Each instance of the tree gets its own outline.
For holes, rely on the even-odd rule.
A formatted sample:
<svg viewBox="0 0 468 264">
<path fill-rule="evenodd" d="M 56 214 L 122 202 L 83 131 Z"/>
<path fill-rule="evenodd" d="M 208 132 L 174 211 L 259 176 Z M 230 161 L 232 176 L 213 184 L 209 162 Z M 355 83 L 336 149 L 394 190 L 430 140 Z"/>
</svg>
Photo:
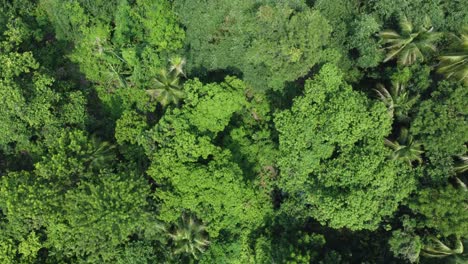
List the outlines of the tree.
<svg viewBox="0 0 468 264">
<path fill-rule="evenodd" d="M 179 75 L 183 73 L 182 68 L 183 64 L 180 60 L 177 65 L 171 64 L 169 72 L 164 69 L 160 71 L 161 72 L 155 76 L 153 83 L 154 87 L 146 90 L 153 100 L 155 99 L 160 102 L 163 107 L 165 107 L 170 103 L 178 104 L 180 99 L 184 97 L 184 93 L 181 89 L 183 88 L 179 83 Z"/>
<path fill-rule="evenodd" d="M 423 247 L 421 253 L 422 256 L 438 258 L 441 258 L 456 254 L 462 254 L 464 249 L 462 241 L 459 238 L 455 239 L 454 247 L 453 249 L 451 248 L 436 237 L 434 236 L 430 236 L 426 238 L 426 242 Z"/>
<path fill-rule="evenodd" d="M 411 123 L 410 133 L 416 141 L 424 143 L 425 156 L 427 159 L 427 163 L 425 167 L 426 174 L 434 181 L 441 183 L 445 183 L 449 177 L 454 176 L 455 173 L 453 157 L 465 154 L 467 149 L 465 144 L 468 140 L 468 123 L 466 119 L 468 112 L 468 107 L 464 99 L 468 96 L 468 92 L 465 86 L 458 83 L 444 81 L 439 83 L 435 90 L 431 93 L 431 97 L 420 104 Z"/>
<path fill-rule="evenodd" d="M 449 185 L 437 188 L 425 188 L 419 191 L 414 199 L 409 202 L 409 206 L 417 216 L 414 219 L 414 225 L 423 235 L 421 240 L 420 255 L 432 258 L 441 258 L 463 253 L 463 239 L 467 237 L 466 226 L 467 217 L 466 212 L 466 203 L 468 198 L 465 184 L 460 181 L 456 187 Z"/>
<path fill-rule="evenodd" d="M 456 44 L 451 51 L 439 57 L 440 63 L 438 67 L 438 72 L 444 74 L 447 78 L 451 78 L 457 81 L 463 82 L 465 86 L 468 85 L 468 32 L 461 34 L 461 37 L 456 37 Z M 468 28 L 464 30 L 468 31 Z"/>
<path fill-rule="evenodd" d="M 420 237 L 405 231 L 397 230 L 392 233 L 392 237 L 389 241 L 389 245 L 391 250 L 395 256 L 408 260 L 412 263 L 418 262 L 420 257 L 421 251 L 423 247 L 423 244 Z"/>
<path fill-rule="evenodd" d="M 408 115 L 411 109 L 418 100 L 418 96 L 410 97 L 409 93 L 406 89 L 406 85 L 403 83 L 393 82 L 391 87 L 388 91 L 382 84 L 378 84 L 375 90 L 380 99 L 387 107 L 389 114 L 393 117 L 395 116 L 397 121 L 404 121 L 408 119 Z"/>
<path fill-rule="evenodd" d="M 468 218 L 465 207 L 468 197 L 468 193 L 465 188 L 454 188 L 451 184 L 437 189 L 425 188 L 419 191 L 416 197 L 409 205 L 414 212 L 422 215 L 419 221 L 419 225 L 423 227 L 433 228 L 438 231 L 441 236 L 448 237 L 453 235 L 457 237 L 467 237 L 467 222 Z"/>
<path fill-rule="evenodd" d="M 182 75 L 185 77 L 186 77 L 183 67 L 185 66 L 186 62 L 185 58 L 179 57 L 181 56 L 177 56 L 170 59 L 170 65 L 169 72 L 175 71 L 176 75 Z"/>
<path fill-rule="evenodd" d="M 144 146 L 152 161 L 148 172 L 162 187 L 155 195 L 163 202 L 161 210 L 161 218 L 166 221 L 174 221 L 180 216 L 176 213 L 185 210 L 189 210 L 196 214 L 207 226 L 207 230 L 211 237 L 216 238 L 222 229 L 232 229 L 234 223 L 232 217 L 241 217 L 237 223 L 253 220 L 250 210 L 241 215 L 239 210 L 244 211 L 242 205 L 255 196 L 255 191 L 248 188 L 242 182 L 242 172 L 236 163 L 230 162 L 231 153 L 227 150 L 223 150 L 212 143 L 218 133 L 222 132 L 229 123 L 230 119 L 235 112 L 240 111 L 245 103 L 245 99 L 243 94 L 244 84 L 240 81 L 229 77 L 225 83 L 204 85 L 198 81 L 187 82 L 184 88 L 187 92 L 186 104 L 180 110 L 174 109 L 169 111 L 156 126 L 145 133 L 145 138 L 151 138 L 159 147 L 155 148 L 145 142 Z M 226 213 L 231 217 L 225 218 Z"/>
<path fill-rule="evenodd" d="M 252 0 L 0 0 L 0 263 L 102 263 L 133 264 L 170 263 L 320 263 L 467 263 L 467 180 L 468 114 L 464 25 L 468 24 L 467 0 Z M 436 44 L 443 49 L 441 54 L 433 54 Z M 461 38 L 450 38 L 455 31 Z"/>
<path fill-rule="evenodd" d="M 279 144 L 280 151 L 278 164 L 281 171 L 279 183 L 287 198 L 282 210 L 292 215 L 312 217 L 322 223 L 334 228 L 346 227 L 352 230 L 376 229 L 384 216 L 392 215 L 398 205 L 414 188 L 414 178 L 408 168 L 397 161 L 385 161 L 389 151 L 384 146 L 383 140 L 390 132 L 391 121 L 383 104 L 372 102 L 362 94 L 355 91 L 343 81 L 342 74 L 335 66 L 327 64 L 321 70 L 317 77 L 306 82 L 304 95 L 296 99 L 291 109 L 278 113 L 275 119 L 276 128 L 279 132 Z"/>
<path fill-rule="evenodd" d="M 166 113 L 154 127 L 144 132 L 139 142 L 144 148 L 151 162 L 147 173 L 158 184 L 158 191 L 154 193 L 155 199 L 160 202 L 158 218 L 167 223 L 176 223 L 182 212 L 191 212 L 206 225 L 206 231 L 213 244 L 219 243 L 223 246 L 230 247 L 249 237 L 250 231 L 260 225 L 264 216 L 271 211 L 268 203 L 269 193 L 260 192 L 250 179 L 246 177 L 229 149 L 223 148 L 220 140 L 235 122 L 236 115 L 243 112 L 247 103 L 244 92 L 246 88 L 245 83 L 235 78 L 229 77 L 222 83 L 203 84 L 197 80 L 189 80 L 183 85 L 186 93 L 185 103 L 179 108 L 168 108 Z M 242 243 L 243 250 L 247 250 L 249 243 Z M 231 257 L 238 256 L 242 253 L 236 250 Z"/>
<path fill-rule="evenodd" d="M 64 205 L 61 211 L 61 216 L 55 221 L 47 224 L 48 236 L 47 244 L 51 251 L 64 256 L 75 256 L 89 262 L 111 261 L 115 255 L 114 251 L 117 246 L 127 242 L 130 236 L 136 233 L 147 225 L 149 217 L 145 209 L 147 202 L 148 187 L 143 178 L 134 175 L 105 173 L 99 174 L 96 180 L 84 181 L 76 188 L 67 192 L 63 198 Z"/>
<path fill-rule="evenodd" d="M 108 142 L 99 140 L 96 136 L 91 138 L 91 144 L 90 149 L 88 153 L 84 155 L 84 161 L 87 167 L 92 170 L 98 170 L 103 167 L 107 167 L 115 161 L 115 154 L 112 150 L 116 147 Z"/>
<path fill-rule="evenodd" d="M 402 128 L 399 135 L 397 141 L 392 141 L 385 138 L 385 145 L 389 147 L 393 150 L 391 157 L 393 159 L 400 159 L 406 161 L 410 166 L 415 160 L 421 165 L 422 161 L 421 155 L 425 152 L 422 149 L 422 144 L 419 143 L 413 140 L 413 137 L 409 134 L 408 129 Z"/>
<path fill-rule="evenodd" d="M 242 75 L 244 80 L 258 90 L 283 90 L 286 82 L 292 82 L 308 74 L 312 67 L 326 58 L 327 54 L 323 51 L 328 43 L 331 28 L 324 17 L 318 12 L 308 7 L 301 1 L 284 1 L 280 2 L 264 1 L 256 2 L 239 0 L 233 1 L 205 1 L 179 0 L 174 2 L 175 10 L 181 15 L 181 22 L 186 27 L 187 66 L 188 74 L 206 74 L 206 71 L 222 71 Z"/>
<path fill-rule="evenodd" d="M 182 216 L 181 218 L 174 228 L 173 232 L 169 234 L 172 242 L 173 247 L 173 254 L 177 256 L 180 255 L 183 257 L 186 256 L 193 257 L 194 259 L 198 259 L 198 256 L 204 252 L 206 247 L 209 245 L 209 241 L 205 237 L 205 228 L 203 224 L 197 222 L 193 217 L 189 216 Z"/>
<path fill-rule="evenodd" d="M 433 28 L 428 25 L 424 26 L 419 29 L 415 29 L 412 23 L 408 20 L 406 16 L 403 16 L 399 22 L 401 33 L 399 33 L 393 30 L 385 30 L 380 32 L 380 36 L 383 44 L 387 46 L 383 47 L 388 50 L 386 58 L 383 60 L 386 62 L 397 57 L 398 59 L 398 64 L 405 65 L 410 65 L 414 63 L 418 60 L 423 61 L 425 60 L 425 53 L 430 51 L 435 52 L 437 48 L 434 43 L 439 39 L 440 35 L 439 33 L 433 32 Z"/>
<path fill-rule="evenodd" d="M 458 159 L 459 160 L 455 168 L 455 171 L 458 173 L 463 173 L 467 171 L 468 169 L 468 156 L 464 155 L 466 156 L 459 156 Z"/>
<path fill-rule="evenodd" d="M 345 80 L 355 82 L 362 78 L 365 70 L 361 69 L 374 67 L 381 63 L 383 57 L 383 53 L 380 49 L 378 41 L 377 34 L 380 31 L 382 22 L 374 15 L 363 10 L 363 2 L 358 0 L 318 0 L 313 2 L 313 8 L 319 10 L 322 15 L 326 18 L 332 29 L 329 47 L 339 56 L 339 61 L 337 64 L 342 70 L 346 72 Z"/>
<path fill-rule="evenodd" d="M 83 128 L 88 120 L 88 116 L 85 109 L 86 101 L 84 91 L 78 89 L 77 85 L 54 79 L 50 73 L 54 71 L 46 67 L 51 65 L 40 65 L 37 54 L 43 53 L 45 49 L 59 49 L 52 45 L 46 47 L 39 41 L 32 37 L 37 34 L 38 40 L 44 37 L 39 30 L 33 28 L 19 17 L 15 18 L 8 16 L 11 22 L 6 23 L 0 33 L 0 62 L 1 66 L 0 77 L 0 95 L 2 99 L 0 106 L 0 151 L 7 156 L 8 167 L 14 166 L 27 158 L 31 160 L 37 160 L 44 150 L 42 141 L 45 137 L 58 134 L 61 127 L 74 127 Z M 9 160 L 16 157 L 14 162 Z M 18 159 L 18 155 L 22 156 L 22 159 Z M 30 45 L 34 51 L 29 50 Z M 45 52 L 46 56 L 51 55 Z"/>
<path fill-rule="evenodd" d="M 131 166 L 122 167 L 109 162 L 102 156 L 107 157 L 108 153 L 102 153 L 104 145 L 95 139 L 90 140 L 85 132 L 78 130 L 63 130 L 60 137 L 46 138 L 47 147 L 40 161 L 35 163 L 32 171 L 11 172 L 1 178 L 0 184 L 1 210 L 7 220 L 7 231 L 17 245 L 34 231 L 39 236 L 40 248 L 46 248 L 49 255 L 43 256 L 53 262 L 70 261 L 84 261 L 90 263 L 97 263 L 114 260 L 117 256 L 116 248 L 127 242 L 130 236 L 134 235 L 145 229 L 152 220 L 148 212 L 149 187 L 144 178 L 134 172 Z M 24 244 L 24 250 L 29 250 L 29 255 L 33 256 L 32 247 L 34 243 Z"/>
<path fill-rule="evenodd" d="M 111 120 L 115 121 L 119 118 L 123 111 L 136 108 L 142 111 L 154 111 L 155 104 L 151 104 L 150 99 L 145 91 L 152 89 L 161 84 L 154 79 L 161 77 L 166 78 L 165 74 L 161 74 L 160 69 L 165 67 L 168 59 L 182 47 L 184 32 L 177 22 L 175 13 L 172 11 L 170 2 L 166 0 L 150 1 L 146 0 L 130 1 L 124 0 L 117 3 L 107 3 L 76 0 L 66 2 L 54 0 L 42 0 L 39 5 L 55 29 L 58 39 L 73 42 L 73 48 L 69 58 L 78 65 L 88 80 L 95 84 L 95 88 L 104 108 Z M 151 91 L 151 96 L 158 97 L 166 104 L 177 99 L 167 97 L 174 93 L 181 94 L 172 90 Z"/>
</svg>

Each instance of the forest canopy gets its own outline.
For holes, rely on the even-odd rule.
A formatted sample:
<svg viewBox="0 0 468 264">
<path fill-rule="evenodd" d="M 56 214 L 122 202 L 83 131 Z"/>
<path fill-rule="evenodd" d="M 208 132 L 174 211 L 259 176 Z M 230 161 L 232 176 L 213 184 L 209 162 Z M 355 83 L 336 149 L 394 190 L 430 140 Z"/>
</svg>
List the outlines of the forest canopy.
<svg viewBox="0 0 468 264">
<path fill-rule="evenodd" d="M 468 0 L 417 0 L 151 0 L 0 0 L 0 263 L 313 263 L 326 264 L 345 263 L 468 263 Z"/>
</svg>

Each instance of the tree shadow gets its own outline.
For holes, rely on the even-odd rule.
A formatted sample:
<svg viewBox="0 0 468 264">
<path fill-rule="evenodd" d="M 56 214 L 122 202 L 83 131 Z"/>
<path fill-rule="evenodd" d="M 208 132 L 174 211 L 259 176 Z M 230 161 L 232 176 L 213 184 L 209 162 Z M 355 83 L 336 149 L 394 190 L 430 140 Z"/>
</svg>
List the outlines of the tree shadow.
<svg viewBox="0 0 468 264">
<path fill-rule="evenodd" d="M 190 71 L 189 78 L 198 78 L 201 82 L 206 84 L 216 82 L 216 83 L 223 82 L 227 76 L 233 76 L 238 78 L 242 80 L 243 78 L 243 74 L 239 68 L 233 67 L 230 66 L 224 69 L 209 70 L 204 67 L 195 68 Z"/>
</svg>

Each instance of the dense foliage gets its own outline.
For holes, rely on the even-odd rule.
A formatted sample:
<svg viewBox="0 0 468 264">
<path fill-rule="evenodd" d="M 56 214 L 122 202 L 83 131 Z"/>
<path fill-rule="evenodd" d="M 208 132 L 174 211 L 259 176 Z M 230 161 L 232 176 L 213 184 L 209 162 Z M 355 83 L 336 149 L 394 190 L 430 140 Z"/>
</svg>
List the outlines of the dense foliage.
<svg viewBox="0 0 468 264">
<path fill-rule="evenodd" d="M 0 263 L 400 263 L 467 263 L 468 238 L 468 2 L 464 0 L 313 0 L 93 0 L 0 0 L 0 224 Z"/>
</svg>

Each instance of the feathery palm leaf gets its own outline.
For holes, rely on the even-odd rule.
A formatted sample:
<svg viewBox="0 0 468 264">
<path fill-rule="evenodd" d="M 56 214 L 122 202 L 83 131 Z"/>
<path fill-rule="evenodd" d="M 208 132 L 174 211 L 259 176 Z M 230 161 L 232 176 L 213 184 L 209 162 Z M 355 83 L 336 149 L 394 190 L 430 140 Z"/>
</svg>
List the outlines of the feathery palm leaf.
<svg viewBox="0 0 468 264">
<path fill-rule="evenodd" d="M 405 85 L 401 83 L 397 82 L 393 82 L 391 88 L 387 89 L 383 84 L 377 84 L 377 88 L 375 90 L 380 100 L 387 106 L 387 110 L 390 116 L 395 116 L 398 120 L 402 121 L 408 119 L 408 114 L 412 107 L 418 100 L 419 96 L 410 97 Z"/>
<path fill-rule="evenodd" d="M 385 145 L 391 148 L 393 152 L 390 159 L 399 159 L 407 161 L 411 165 L 415 161 L 422 164 L 422 160 L 421 156 L 424 152 L 422 149 L 422 144 L 419 143 L 413 140 L 412 136 L 408 132 L 407 128 L 402 128 L 400 134 L 400 135 L 396 141 L 392 141 L 388 139 L 385 139 Z"/>
<path fill-rule="evenodd" d="M 174 232 L 169 235 L 171 239 L 172 243 L 174 247 L 173 254 L 176 255 L 191 256 L 195 259 L 198 259 L 198 256 L 204 252 L 206 248 L 209 244 L 209 241 L 205 237 L 206 232 L 205 230 L 205 226 L 199 223 L 192 217 L 182 216 L 182 217 L 175 227 Z"/>
<path fill-rule="evenodd" d="M 457 44 L 451 51 L 446 54 L 439 57 L 441 63 L 438 67 L 438 72 L 445 75 L 447 77 L 458 81 L 462 81 L 466 85 L 468 85 L 468 33 L 468 29 L 465 29 L 467 32 L 463 33 L 459 39 L 457 36 Z"/>
<path fill-rule="evenodd" d="M 178 104 L 181 98 L 183 98 L 185 94 L 181 89 L 182 87 L 179 83 L 179 77 L 176 71 L 167 72 L 164 68 L 153 80 L 154 89 L 147 89 L 146 91 L 154 101 L 155 100 L 159 101 L 164 107 L 171 103 Z"/>
<path fill-rule="evenodd" d="M 170 72 L 175 71 L 176 74 L 185 76 L 185 74 L 183 70 L 184 65 L 186 64 L 186 60 L 184 58 L 176 56 L 170 59 L 170 66 L 169 70 Z"/>
<path fill-rule="evenodd" d="M 384 30 L 380 32 L 381 42 L 386 46 L 383 48 L 387 50 L 387 55 L 384 60 L 384 63 L 397 57 L 397 62 L 402 65 L 408 65 L 412 64 L 418 60 L 424 61 L 424 53 L 432 51 L 436 51 L 436 47 L 434 44 L 440 37 L 440 33 L 433 32 L 433 28 L 427 29 L 425 28 L 415 31 L 411 22 L 406 17 L 402 17 L 399 24 L 401 32 L 399 33 L 394 30 Z"/>
<path fill-rule="evenodd" d="M 459 156 L 458 159 L 459 159 L 457 163 L 456 162 L 455 171 L 458 173 L 463 173 L 467 171 L 468 171 L 468 156 Z"/>
<path fill-rule="evenodd" d="M 421 253 L 423 256 L 430 257 L 440 258 L 445 257 L 452 255 L 458 254 L 462 254 L 464 250 L 462 241 L 458 238 L 457 238 L 455 242 L 455 246 L 453 249 L 448 246 L 434 236 L 429 236 L 428 238 L 428 242 L 422 249 Z"/>
<path fill-rule="evenodd" d="M 97 170 L 100 168 L 113 162 L 115 158 L 115 154 L 114 152 L 115 146 L 108 142 L 99 140 L 97 137 L 91 137 L 91 146 L 88 152 L 83 156 L 84 162 L 89 169 L 93 170 Z"/>
</svg>

